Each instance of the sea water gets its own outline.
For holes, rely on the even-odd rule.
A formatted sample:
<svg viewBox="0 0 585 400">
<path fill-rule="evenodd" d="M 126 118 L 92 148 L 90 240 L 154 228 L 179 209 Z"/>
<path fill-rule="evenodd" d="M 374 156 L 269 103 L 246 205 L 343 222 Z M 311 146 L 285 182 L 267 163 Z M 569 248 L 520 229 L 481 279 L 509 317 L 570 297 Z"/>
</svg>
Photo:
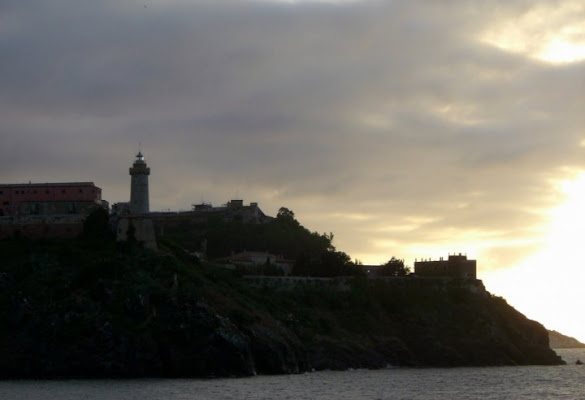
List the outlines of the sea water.
<svg viewBox="0 0 585 400">
<path fill-rule="evenodd" d="M 585 365 L 576 365 L 577 358 L 585 362 L 585 349 L 569 349 L 556 351 L 568 364 L 563 366 L 482 367 L 472 368 L 391 368 L 380 370 L 325 371 L 297 375 L 261 376 L 246 378 L 218 379 L 148 379 L 126 380 L 51 380 L 47 381 L 27 380 L 0 381 L 0 399 L 53 400 L 116 400 L 120 399 L 155 400 L 165 399 L 172 400 L 200 399 L 204 400 L 229 399 L 237 400 L 250 399 L 329 399 L 334 400 L 359 399 L 585 399 Z"/>
</svg>

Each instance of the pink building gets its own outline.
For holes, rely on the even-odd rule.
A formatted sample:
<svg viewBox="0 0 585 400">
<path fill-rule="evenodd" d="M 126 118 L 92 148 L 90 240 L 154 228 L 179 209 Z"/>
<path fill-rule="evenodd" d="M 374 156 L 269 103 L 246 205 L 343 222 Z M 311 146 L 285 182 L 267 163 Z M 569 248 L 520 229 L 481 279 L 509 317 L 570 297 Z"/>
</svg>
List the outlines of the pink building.
<svg viewBox="0 0 585 400">
<path fill-rule="evenodd" d="M 83 214 L 97 206 L 103 206 L 101 195 L 101 189 L 90 182 L 75 182 L 73 183 L 39 183 L 17 184 L 0 184 L 0 216 L 50 215 L 65 214 Z"/>
</svg>

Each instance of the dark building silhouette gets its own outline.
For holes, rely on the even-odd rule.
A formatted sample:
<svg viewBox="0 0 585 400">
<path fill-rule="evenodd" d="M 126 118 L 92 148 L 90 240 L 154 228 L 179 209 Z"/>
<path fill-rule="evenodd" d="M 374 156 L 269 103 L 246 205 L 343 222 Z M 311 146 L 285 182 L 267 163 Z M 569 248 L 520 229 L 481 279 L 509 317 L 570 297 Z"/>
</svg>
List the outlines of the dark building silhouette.
<svg viewBox="0 0 585 400">
<path fill-rule="evenodd" d="M 415 275 L 423 277 L 444 277 L 466 279 L 476 279 L 476 260 L 468 260 L 466 255 L 459 254 L 457 255 L 449 255 L 447 260 L 441 259 L 436 261 L 430 260 L 415 261 L 414 266 L 414 271 Z"/>
</svg>

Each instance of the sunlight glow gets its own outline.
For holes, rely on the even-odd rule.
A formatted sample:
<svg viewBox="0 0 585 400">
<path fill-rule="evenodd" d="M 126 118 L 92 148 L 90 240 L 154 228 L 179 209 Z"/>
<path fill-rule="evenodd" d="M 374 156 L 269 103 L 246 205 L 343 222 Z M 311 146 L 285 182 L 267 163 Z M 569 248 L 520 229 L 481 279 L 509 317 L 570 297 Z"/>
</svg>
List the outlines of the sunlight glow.
<svg viewBox="0 0 585 400">
<path fill-rule="evenodd" d="M 552 39 L 538 55 L 538 58 L 555 63 L 567 63 L 580 61 L 585 59 L 585 43 L 573 43 L 557 38 Z"/>
<path fill-rule="evenodd" d="M 515 53 L 525 54 L 532 58 L 538 59 L 538 60 L 555 64 L 560 63 L 570 63 L 585 60 L 585 43 L 573 42 L 561 37 L 554 37 L 540 43 L 525 43 L 530 39 L 517 34 L 511 33 L 509 37 L 505 31 L 496 36 L 487 36 L 483 41 L 503 50 Z"/>
<path fill-rule="evenodd" d="M 560 5 L 540 5 L 520 15 L 512 16 L 485 30 L 480 36 L 480 41 L 508 52 L 525 55 L 531 58 L 552 64 L 577 62 L 585 59 L 585 28 L 578 16 L 583 12 L 582 5 L 577 2 L 567 2 Z"/>
<path fill-rule="evenodd" d="M 550 211 L 550 233 L 542 250 L 531 256 L 510 269 L 488 272 L 484 280 L 487 288 L 494 294 L 503 296 L 514 306 L 529 317 L 540 322 L 550 329 L 554 329 L 585 342 L 585 326 L 582 322 L 581 318 L 585 305 L 585 252 L 583 248 L 585 233 L 585 173 L 581 173 L 573 180 L 560 182 L 558 190 L 567 196 L 565 203 Z"/>
</svg>

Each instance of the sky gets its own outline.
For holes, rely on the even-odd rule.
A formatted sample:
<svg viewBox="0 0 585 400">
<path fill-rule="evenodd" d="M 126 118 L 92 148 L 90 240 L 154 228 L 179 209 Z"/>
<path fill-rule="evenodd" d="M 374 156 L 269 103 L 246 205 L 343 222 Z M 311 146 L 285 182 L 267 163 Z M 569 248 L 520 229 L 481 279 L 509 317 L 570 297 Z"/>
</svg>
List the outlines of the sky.
<svg viewBox="0 0 585 400">
<path fill-rule="evenodd" d="M 489 291 L 506 299 L 529 317 L 585 341 L 585 324 L 581 318 L 585 307 L 585 256 L 581 249 L 585 235 L 585 5 L 580 0 L 544 1 L 513 0 L 482 2 L 461 0 L 413 1 L 127 0 L 55 0 L 48 2 L 21 0 L 0 2 L 0 180 L 5 183 L 91 181 L 103 189 L 103 197 L 111 203 L 129 200 L 129 168 L 140 148 L 150 168 L 150 202 L 152 210 L 186 210 L 203 200 L 218 206 L 236 198 L 258 203 L 265 213 L 274 216 L 281 206 L 291 209 L 302 224 L 312 231 L 334 233 L 334 246 L 366 264 L 380 264 L 395 256 L 412 266 L 415 259 L 444 257 L 457 252 L 478 260 L 478 275 Z"/>
</svg>

